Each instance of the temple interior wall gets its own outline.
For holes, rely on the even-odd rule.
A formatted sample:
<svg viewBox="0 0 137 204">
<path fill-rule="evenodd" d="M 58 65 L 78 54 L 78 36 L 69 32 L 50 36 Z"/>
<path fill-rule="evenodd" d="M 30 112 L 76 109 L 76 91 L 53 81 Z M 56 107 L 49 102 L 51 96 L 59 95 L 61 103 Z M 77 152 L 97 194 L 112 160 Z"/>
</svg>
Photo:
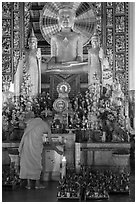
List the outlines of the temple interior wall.
<svg viewBox="0 0 137 204">
<path fill-rule="evenodd" d="M 129 87 L 128 85 L 129 90 L 135 90 L 135 3 L 133 2 L 132 1 L 129 5 L 129 46 L 128 50 L 129 54 L 129 80 L 128 79 Z"/>
</svg>

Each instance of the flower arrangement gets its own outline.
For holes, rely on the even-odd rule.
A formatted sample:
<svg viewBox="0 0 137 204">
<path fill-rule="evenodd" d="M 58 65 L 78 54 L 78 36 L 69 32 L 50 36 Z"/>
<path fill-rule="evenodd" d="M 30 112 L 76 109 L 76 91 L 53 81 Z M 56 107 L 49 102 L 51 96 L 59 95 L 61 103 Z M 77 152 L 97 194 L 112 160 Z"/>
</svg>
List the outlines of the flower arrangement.
<svg viewBox="0 0 137 204">
<path fill-rule="evenodd" d="M 30 98 L 23 96 L 20 97 L 20 100 L 17 100 L 13 103 L 5 103 L 2 110 L 2 123 L 3 139 L 8 139 L 5 137 L 8 137 L 9 138 L 12 133 L 15 129 L 24 129 L 25 127 L 24 121 L 26 113 L 30 111 L 33 111 L 36 117 L 43 115 L 48 115 L 51 111 L 50 112 L 52 101 L 49 102 L 50 99 L 48 94 L 42 94 L 34 98 Z"/>
<path fill-rule="evenodd" d="M 3 140 L 20 139 L 21 139 L 25 126 L 24 122 L 25 116 L 27 112 L 32 111 L 33 111 L 36 117 L 41 116 L 41 114 L 44 114 L 45 116 L 51 112 L 52 108 L 52 101 L 50 98 L 49 93 L 44 93 L 40 94 L 36 97 L 30 97 L 29 93 L 31 88 L 31 86 L 28 82 L 29 78 L 29 75 L 28 74 L 24 74 L 23 82 L 21 88 L 21 94 L 19 98 L 14 98 L 14 95 L 12 95 L 12 101 L 11 98 L 9 98 L 3 103 L 2 114 L 2 133 Z M 19 131 L 14 134 L 14 132 L 18 130 Z M 15 138 L 15 134 L 16 135 L 17 138 Z M 22 132 L 21 133 L 21 134 L 18 133 Z"/>
<path fill-rule="evenodd" d="M 107 137 L 107 141 L 111 141 L 115 140 L 122 141 L 126 141 L 127 139 L 127 135 L 125 127 L 124 103 L 124 101 L 122 98 L 118 98 L 114 97 L 112 86 L 108 85 L 107 86 L 103 88 L 100 92 L 102 93 L 97 98 L 97 94 L 93 91 L 91 89 L 87 90 L 85 94 L 78 94 L 75 98 L 73 102 L 73 107 L 77 121 L 79 121 L 79 124 L 81 124 L 81 128 L 90 129 L 94 131 L 95 129 L 95 131 L 99 130 L 103 132 L 106 132 Z M 114 136 L 116 133 L 116 137 Z M 119 133 L 117 131 L 118 129 Z"/>
</svg>

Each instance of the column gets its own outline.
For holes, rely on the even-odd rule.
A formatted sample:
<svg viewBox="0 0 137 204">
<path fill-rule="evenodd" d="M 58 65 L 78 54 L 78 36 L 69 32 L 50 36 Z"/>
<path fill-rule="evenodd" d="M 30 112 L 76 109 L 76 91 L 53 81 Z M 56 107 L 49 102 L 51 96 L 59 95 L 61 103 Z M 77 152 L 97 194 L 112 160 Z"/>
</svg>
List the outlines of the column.
<svg viewBox="0 0 137 204">
<path fill-rule="evenodd" d="M 128 26 L 129 41 L 128 45 L 129 51 L 128 49 L 129 57 L 129 76 L 128 81 L 129 79 L 128 84 L 129 82 L 128 86 L 129 90 L 135 90 L 135 2 L 129 2 L 129 6 L 128 19 L 128 24 L 129 28 Z"/>
</svg>

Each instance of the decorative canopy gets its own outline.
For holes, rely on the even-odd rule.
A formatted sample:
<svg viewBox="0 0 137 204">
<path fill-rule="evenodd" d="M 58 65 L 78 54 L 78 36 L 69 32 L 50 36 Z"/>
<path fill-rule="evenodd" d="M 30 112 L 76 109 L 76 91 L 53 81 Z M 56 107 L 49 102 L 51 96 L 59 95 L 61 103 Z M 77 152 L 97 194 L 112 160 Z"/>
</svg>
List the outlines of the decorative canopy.
<svg viewBox="0 0 137 204">
<path fill-rule="evenodd" d="M 96 18 L 92 5 L 92 3 L 86 2 L 47 2 L 43 8 L 40 15 L 40 29 L 43 36 L 45 40 L 49 43 L 50 43 L 50 39 L 52 35 L 58 33 L 56 32 L 59 32 L 58 18 L 57 20 L 59 10 L 63 8 L 67 8 L 72 9 L 75 11 L 76 15 L 73 31 L 80 33 L 83 37 L 83 44 L 86 45 L 89 41 L 96 28 Z"/>
</svg>

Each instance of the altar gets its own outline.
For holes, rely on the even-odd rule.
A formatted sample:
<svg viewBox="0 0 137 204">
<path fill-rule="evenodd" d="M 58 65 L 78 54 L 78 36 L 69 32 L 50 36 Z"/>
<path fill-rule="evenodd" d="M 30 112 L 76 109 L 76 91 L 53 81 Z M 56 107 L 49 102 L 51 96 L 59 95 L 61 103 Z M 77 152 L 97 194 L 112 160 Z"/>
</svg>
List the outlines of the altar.
<svg viewBox="0 0 137 204">
<path fill-rule="evenodd" d="M 55 143 L 60 150 L 64 151 L 64 155 L 66 158 L 67 163 L 66 168 L 69 169 L 76 169 L 77 172 L 79 172 L 82 166 L 89 167 L 93 169 L 111 169 L 115 171 L 119 171 L 123 170 L 126 171 L 130 171 L 130 150 L 131 146 L 130 143 L 79 143 L 75 142 L 75 134 L 53 134 L 52 136 Z M 60 180 L 61 176 L 62 168 L 62 156 L 56 153 L 56 152 L 51 146 L 48 142 L 46 142 L 43 149 L 42 156 L 42 169 L 41 180 L 46 181 L 56 180 Z M 3 149 L 2 154 L 2 158 L 3 164 L 9 165 L 11 162 L 15 162 L 15 166 L 19 168 L 19 162 L 17 150 L 19 146 L 19 143 L 12 142 L 10 143 L 3 143 L 2 146 Z M 9 159 L 8 154 L 11 154 Z"/>
</svg>

